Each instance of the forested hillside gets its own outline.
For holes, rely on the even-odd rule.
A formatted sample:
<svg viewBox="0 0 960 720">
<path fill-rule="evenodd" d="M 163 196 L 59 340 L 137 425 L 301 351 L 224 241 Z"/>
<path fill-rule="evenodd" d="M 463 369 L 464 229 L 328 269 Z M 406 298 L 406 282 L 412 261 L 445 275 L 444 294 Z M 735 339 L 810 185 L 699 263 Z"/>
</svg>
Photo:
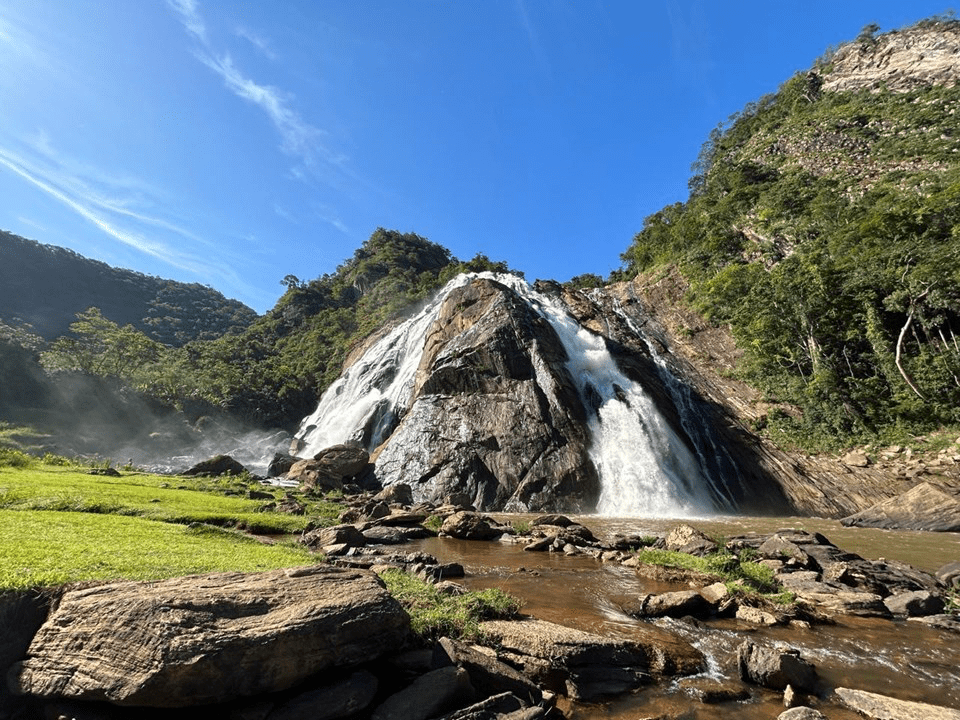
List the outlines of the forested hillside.
<svg viewBox="0 0 960 720">
<path fill-rule="evenodd" d="M 180 283 L 110 266 L 105 263 L 89 259 L 67 249 L 38 243 L 0 230 L 0 319 L 10 325 L 29 324 L 33 332 L 49 341 L 65 333 L 78 314 L 96 306 L 105 317 L 122 326 L 130 325 L 143 332 L 151 339 L 164 344 L 178 346 L 192 340 L 217 338 L 229 331 L 246 328 L 256 317 L 256 312 L 238 301 L 225 298 L 222 294 L 205 285 Z"/>
<path fill-rule="evenodd" d="M 744 355 L 737 372 L 776 404 L 765 429 L 776 440 L 812 450 L 837 447 L 960 422 L 960 192 L 960 87 L 960 22 L 948 17 L 931 19 L 899 31 L 878 35 L 875 25 L 784 83 L 778 92 L 752 103 L 711 134 L 694 168 L 689 199 L 650 215 L 624 255 L 622 279 L 679 269 L 690 283 L 686 300 L 716 324 L 728 325 Z"/>
<path fill-rule="evenodd" d="M 88 309 L 74 317 L 67 333 L 46 345 L 40 337 L 0 322 L 0 363 L 19 386 L 34 388 L 29 392 L 6 392 L 0 399 L 0 412 L 10 403 L 21 409 L 42 396 L 44 372 L 100 378 L 131 389 L 162 406 L 182 410 L 188 418 L 221 413 L 251 424 L 291 429 L 314 408 L 321 392 L 338 376 L 349 351 L 378 328 L 403 314 L 461 271 L 510 271 L 504 262 L 493 262 L 480 254 L 467 263 L 454 259 L 448 250 L 417 235 L 379 229 L 335 273 L 305 282 L 289 274 L 284 280 L 287 290 L 273 309 L 242 330 L 235 330 L 211 340 L 196 339 L 179 346 L 161 344 L 131 324 L 122 326 L 108 310 Z"/>
</svg>

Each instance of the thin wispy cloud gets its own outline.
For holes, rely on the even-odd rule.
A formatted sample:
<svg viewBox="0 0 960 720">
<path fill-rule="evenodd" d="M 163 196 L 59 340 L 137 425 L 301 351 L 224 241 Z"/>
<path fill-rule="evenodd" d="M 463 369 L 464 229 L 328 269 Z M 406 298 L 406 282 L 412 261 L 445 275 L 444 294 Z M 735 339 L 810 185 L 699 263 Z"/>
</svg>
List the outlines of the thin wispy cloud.
<svg viewBox="0 0 960 720">
<path fill-rule="evenodd" d="M 148 237 L 141 231 L 129 226 L 123 220 L 132 220 L 137 223 L 160 228 L 192 241 L 199 241 L 198 237 L 169 221 L 131 208 L 135 201 L 131 198 L 114 198 L 107 195 L 108 189 L 92 187 L 88 179 L 76 176 L 65 170 L 52 151 L 47 138 L 39 147 L 46 145 L 46 153 L 35 153 L 31 156 L 0 146 L 0 166 L 4 167 L 74 212 L 117 241 L 180 269 L 200 273 L 209 270 L 206 262 L 195 256 Z"/>
<path fill-rule="evenodd" d="M 207 38 L 205 25 L 199 14 L 197 3 L 193 0 L 167 0 L 167 4 L 176 12 L 186 30 L 190 34 L 202 43 L 207 44 Z"/>
<path fill-rule="evenodd" d="M 222 79 L 227 89 L 240 98 L 254 105 L 266 114 L 280 138 L 282 151 L 297 160 L 315 176 L 323 176 L 325 171 L 334 171 L 339 174 L 349 174 L 345 168 L 346 157 L 330 149 L 324 142 L 325 132 L 303 119 L 293 106 L 293 96 L 277 87 L 257 82 L 240 70 L 228 53 L 219 51 L 210 40 L 195 0 L 168 0 L 168 5 L 173 9 L 186 30 L 198 42 L 194 52 L 198 60 Z M 250 31 L 246 31 L 242 36 L 256 45 L 263 40 Z"/>
<path fill-rule="evenodd" d="M 271 48 L 269 43 L 265 38 L 245 27 L 240 26 L 235 29 L 234 34 L 239 37 L 247 41 L 252 45 L 266 58 L 272 61 L 276 59 L 276 55 Z"/>
</svg>

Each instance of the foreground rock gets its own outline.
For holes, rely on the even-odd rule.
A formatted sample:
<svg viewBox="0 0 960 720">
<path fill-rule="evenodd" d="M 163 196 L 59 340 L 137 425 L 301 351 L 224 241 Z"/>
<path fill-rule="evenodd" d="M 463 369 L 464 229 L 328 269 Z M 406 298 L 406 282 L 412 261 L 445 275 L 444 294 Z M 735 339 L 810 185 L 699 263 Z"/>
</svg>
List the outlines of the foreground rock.
<svg viewBox="0 0 960 720">
<path fill-rule="evenodd" d="M 836 694 L 848 706 L 866 717 L 878 720 L 960 720 L 960 710 L 916 702 L 905 701 L 869 692 L 841 687 L 836 689 Z"/>
<path fill-rule="evenodd" d="M 772 689 L 785 690 L 788 686 L 810 692 L 816 690 L 817 676 L 814 667 L 807 661 L 801 658 L 798 650 L 784 646 L 770 647 L 746 641 L 738 647 L 738 668 L 741 679 L 751 683 Z"/>
<path fill-rule="evenodd" d="M 372 573 L 321 566 L 252 574 L 222 573 L 149 583 L 116 583 L 66 593 L 55 611 L 32 640 L 26 659 L 14 666 L 8 678 L 14 692 L 40 697 L 103 701 L 126 706 L 177 707 L 225 702 L 236 698 L 284 690 L 329 667 L 354 666 L 398 649 L 409 634 L 409 617 Z"/>
<path fill-rule="evenodd" d="M 512 664 L 520 667 L 526 676 L 546 689 L 566 695 L 575 700 L 587 701 L 633 690 L 655 675 L 694 674 L 705 669 L 705 659 L 700 652 L 679 638 L 652 633 L 649 642 L 608 638 L 543 621 L 530 619 L 518 621 L 487 621 L 480 627 L 487 640 Z"/>
<path fill-rule="evenodd" d="M 218 477 L 224 475 L 240 475 L 248 471 L 241 463 L 228 455 L 218 455 L 198 463 L 182 473 L 185 476 L 205 476 Z"/>
<path fill-rule="evenodd" d="M 925 482 L 920 484 L 903 494 L 875 505 L 867 509 L 842 519 L 843 525 L 861 527 L 872 527 L 888 529 L 907 529 L 949 532 L 960 532 L 960 500 L 956 495 L 945 492 Z"/>
</svg>

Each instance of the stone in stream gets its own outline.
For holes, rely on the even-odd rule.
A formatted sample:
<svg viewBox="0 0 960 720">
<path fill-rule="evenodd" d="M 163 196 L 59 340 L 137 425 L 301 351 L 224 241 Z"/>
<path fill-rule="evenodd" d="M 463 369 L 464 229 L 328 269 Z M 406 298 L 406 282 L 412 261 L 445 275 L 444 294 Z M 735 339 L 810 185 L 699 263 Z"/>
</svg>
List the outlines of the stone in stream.
<svg viewBox="0 0 960 720">
<path fill-rule="evenodd" d="M 862 715 L 879 720 L 960 720 L 960 710 L 916 702 L 904 701 L 878 694 L 854 689 L 840 687 L 835 690 L 837 696 L 848 706 Z"/>
<path fill-rule="evenodd" d="M 942 613 L 945 607 L 943 600 L 927 591 L 921 590 L 901 593 L 885 598 L 883 602 L 889 611 L 895 615 L 904 615 L 914 617 L 936 615 Z"/>
<path fill-rule="evenodd" d="M 436 717 L 444 712 L 464 707 L 474 702 L 476 698 L 476 691 L 472 685 L 467 671 L 457 666 L 447 666 L 427 673 L 419 677 L 409 686 L 389 697 L 372 712 L 371 720 L 425 720 Z"/>
<path fill-rule="evenodd" d="M 542 687 L 584 701 L 635 689 L 652 675 L 692 674 L 702 671 L 705 666 L 704 656 L 689 644 L 677 637 L 653 627 L 636 628 L 649 634 L 644 640 L 625 640 L 600 636 L 540 620 L 529 619 L 514 621 L 488 621 L 481 624 L 480 630 L 489 642 L 514 665 L 521 667 L 524 674 Z"/>
<path fill-rule="evenodd" d="M 285 690 L 330 667 L 352 667 L 399 649 L 409 636 L 409 616 L 371 572 L 316 566 L 252 574 L 219 573 L 152 582 L 121 582 L 65 592 L 58 606 L 34 637 L 25 659 L 12 667 L 8 678 L 12 691 L 39 697 L 108 702 L 128 706 L 175 707 L 220 703 L 243 697 Z"/>
<path fill-rule="evenodd" d="M 812 692 L 816 690 L 817 676 L 814 666 L 801 657 L 798 650 L 785 646 L 771 647 L 757 644 L 747 640 L 738 647 L 738 670 L 740 676 L 744 681 L 772 689 L 783 690 L 789 685 L 796 689 Z"/>
<path fill-rule="evenodd" d="M 445 519 L 440 530 L 441 535 L 445 535 L 456 538 L 474 540 L 490 540 L 502 534 L 502 530 L 496 528 L 489 517 L 471 511 L 460 511 Z"/>
</svg>

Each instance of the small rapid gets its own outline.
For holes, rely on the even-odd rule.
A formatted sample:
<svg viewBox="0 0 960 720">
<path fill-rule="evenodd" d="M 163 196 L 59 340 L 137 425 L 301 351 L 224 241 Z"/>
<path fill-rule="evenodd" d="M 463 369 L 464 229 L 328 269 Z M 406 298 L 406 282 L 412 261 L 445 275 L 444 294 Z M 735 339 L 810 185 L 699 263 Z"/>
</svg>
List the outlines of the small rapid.
<svg viewBox="0 0 960 720">
<path fill-rule="evenodd" d="M 429 328 L 437 320 L 443 302 L 452 291 L 479 277 L 505 285 L 529 304 L 554 329 L 567 355 L 567 367 L 587 413 L 590 442 L 589 455 L 599 474 L 601 490 L 596 511 L 601 515 L 645 517 L 694 517 L 732 508 L 730 501 L 712 490 L 702 462 L 670 426 L 646 391 L 619 370 L 602 337 L 580 326 L 560 300 L 535 290 L 521 278 L 506 274 L 481 273 L 460 275 L 445 286 L 429 304 L 376 342 L 324 393 L 315 412 L 303 421 L 296 437 L 302 442 L 301 454 L 308 457 L 331 445 L 354 441 L 371 451 L 383 444 L 411 408 L 413 388 Z M 537 372 L 541 386 L 549 383 Z"/>
</svg>

